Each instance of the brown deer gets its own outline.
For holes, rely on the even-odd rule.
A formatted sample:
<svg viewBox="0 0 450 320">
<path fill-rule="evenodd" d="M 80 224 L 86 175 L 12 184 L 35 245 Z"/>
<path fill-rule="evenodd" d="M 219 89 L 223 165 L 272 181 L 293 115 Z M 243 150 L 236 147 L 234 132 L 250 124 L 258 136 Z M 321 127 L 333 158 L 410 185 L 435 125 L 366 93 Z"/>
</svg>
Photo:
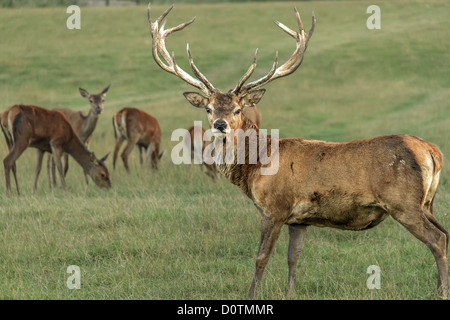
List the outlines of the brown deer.
<svg viewBox="0 0 450 320">
<path fill-rule="evenodd" d="M 260 111 L 257 106 L 252 107 L 254 108 L 248 108 L 244 110 L 243 111 L 244 116 L 248 118 L 250 120 L 259 128 L 261 125 L 261 115 Z"/>
<path fill-rule="evenodd" d="M 79 89 L 81 96 L 89 100 L 90 104 L 90 109 L 87 115 L 80 111 L 76 111 L 65 108 L 60 108 L 52 109 L 62 112 L 67 118 L 71 124 L 75 132 L 83 143 L 88 147 L 97 124 L 98 118 L 104 108 L 104 103 L 106 95 L 110 87 L 110 84 L 98 94 L 90 94 L 87 90 L 80 88 Z M 53 183 L 55 186 L 56 182 L 55 169 L 54 162 L 51 162 L 51 156 L 49 156 L 49 160 L 47 166 L 48 167 L 49 181 L 52 181 L 51 176 L 53 176 Z M 64 154 L 64 176 L 66 176 L 69 166 L 68 154 Z M 88 179 L 85 172 L 85 180 L 88 185 Z"/>
<path fill-rule="evenodd" d="M 6 182 L 6 190 L 9 195 L 11 193 L 10 178 L 10 172 L 12 168 L 16 186 L 17 192 L 20 196 L 20 190 L 16 175 L 16 161 L 20 156 L 29 146 L 37 149 L 37 162 L 32 192 L 36 190 L 38 177 L 41 169 L 43 156 L 45 152 L 52 153 L 57 168 L 61 178 L 61 185 L 66 190 L 66 185 L 61 160 L 63 152 L 70 154 L 80 165 L 99 187 L 109 189 L 111 185 L 108 171 L 103 162 L 106 160 L 106 156 L 102 159 L 98 160 L 93 153 L 91 153 L 81 141 L 64 115 L 58 111 L 48 110 L 40 107 L 27 105 L 14 105 L 1 114 L 1 126 L 9 149 L 9 153 L 4 160 L 4 166 Z"/>
<path fill-rule="evenodd" d="M 288 264 L 289 268 L 288 295 L 295 291 L 296 268 L 308 226 L 324 226 L 348 230 L 365 230 L 376 226 L 388 216 L 393 217 L 431 250 L 437 263 L 438 275 L 438 293 L 446 299 L 448 292 L 448 268 L 447 255 L 449 234 L 437 221 L 433 213 L 432 206 L 442 167 L 442 155 L 436 146 L 417 137 L 405 135 L 395 135 L 340 143 L 290 138 L 279 139 L 273 151 L 270 136 L 261 136 L 260 130 L 242 114 L 242 109 L 254 107 L 266 91 L 260 87 L 276 79 L 293 73 L 300 65 L 315 25 L 314 13 L 311 30 L 305 33 L 299 13 L 295 11 L 300 31 L 296 32 L 275 20 L 275 24 L 296 40 L 296 49 L 288 60 L 277 68 L 277 58 L 268 74 L 255 81 L 245 84 L 256 66 L 256 54 L 252 65 L 233 90 L 224 93 L 214 87 L 194 64 L 188 47 L 188 58 L 195 78 L 180 68 L 164 46 L 169 35 L 190 25 L 195 19 L 166 30 L 161 22 L 173 7 L 168 8 L 156 21 L 151 21 L 149 4 L 148 17 L 152 39 L 152 53 L 157 64 L 164 70 L 177 76 L 204 93 L 184 92 L 188 101 L 196 107 L 205 109 L 212 131 L 218 133 L 214 143 L 219 145 L 220 140 L 235 139 L 232 132 L 253 130 L 259 137 L 267 140 L 267 151 L 276 153 L 275 161 L 279 170 L 273 175 L 262 175 L 261 170 L 266 166 L 260 162 L 261 153 L 256 164 L 216 163 L 218 170 L 249 197 L 261 213 L 261 239 L 256 261 L 256 269 L 249 293 L 249 298 L 256 298 L 263 273 L 283 224 L 289 225 Z"/>
<path fill-rule="evenodd" d="M 114 170 L 118 153 L 121 146 L 126 139 L 127 143 L 121 155 L 125 167 L 128 173 L 129 172 L 128 157 L 135 145 L 138 146 L 138 153 L 141 166 L 143 165 L 142 150 L 145 149 L 145 156 L 147 165 L 151 160 L 152 168 L 157 169 L 160 160 L 164 153 L 165 152 L 159 153 L 159 151 L 161 140 L 161 131 L 158 121 L 152 116 L 141 110 L 134 108 L 124 108 L 114 115 L 112 119 L 115 137 L 115 146 L 113 158 L 113 164 Z"/>
<path fill-rule="evenodd" d="M 200 126 L 193 126 L 188 129 L 184 141 L 188 143 L 187 148 L 190 149 L 191 157 L 192 161 L 197 156 L 197 152 L 201 152 L 201 156 L 196 162 L 201 163 L 205 170 L 205 174 L 213 180 L 217 179 L 217 172 L 214 164 L 209 164 L 203 161 L 203 154 L 208 144 L 203 138 L 206 131 Z M 197 151 L 196 149 L 200 149 Z"/>
</svg>

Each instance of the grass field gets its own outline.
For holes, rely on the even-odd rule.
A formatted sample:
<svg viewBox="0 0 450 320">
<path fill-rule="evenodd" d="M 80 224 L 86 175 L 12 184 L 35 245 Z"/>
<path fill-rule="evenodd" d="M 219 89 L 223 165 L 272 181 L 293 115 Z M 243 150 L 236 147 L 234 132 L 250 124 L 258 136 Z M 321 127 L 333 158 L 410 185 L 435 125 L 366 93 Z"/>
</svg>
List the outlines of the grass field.
<svg viewBox="0 0 450 320">
<path fill-rule="evenodd" d="M 30 195 L 36 151 L 28 149 L 17 162 L 19 179 L 24 196 L 6 197 L 4 182 L 0 183 L 0 298 L 7 299 L 245 299 L 250 285 L 259 241 L 260 217 L 252 202 L 225 179 L 213 182 L 195 166 L 175 166 L 170 159 L 170 151 L 177 142 L 170 142 L 171 131 L 193 125 L 194 120 L 202 120 L 207 127 L 205 113 L 190 106 L 181 93 L 192 90 L 184 82 L 158 68 L 151 56 L 151 42 L 144 5 L 135 7 L 81 8 L 81 30 L 67 30 L 65 8 L 0 9 L 0 85 L 1 111 L 16 103 L 33 104 L 48 108 L 67 107 L 88 112 L 88 102 L 79 95 L 78 86 L 95 93 L 112 83 L 90 147 L 99 157 L 113 150 L 114 140 L 111 116 L 126 105 L 141 108 L 157 118 L 162 129 L 164 155 L 159 172 L 140 170 L 136 152 L 131 157 L 131 174 L 127 175 L 121 163 L 113 172 L 111 158 L 107 161 L 113 187 L 108 191 L 99 190 L 93 183 L 86 187 L 81 168 L 72 160 L 67 179 L 68 191 L 49 189 L 44 167 L 36 195 Z M 368 1 L 275 2 L 231 4 L 177 4 L 169 16 L 168 25 L 172 26 L 197 16 L 195 23 L 170 38 L 167 48 L 174 51 L 179 64 L 188 71 L 185 46 L 188 42 L 197 65 L 216 87 L 225 90 L 232 88 L 250 65 L 255 48 L 259 48 L 259 60 L 255 78 L 268 72 L 278 49 L 280 61 L 284 61 L 294 49 L 294 42 L 271 22 L 276 19 L 294 28 L 296 24 L 292 8 L 295 3 L 309 29 L 311 11 L 315 10 L 317 25 L 302 66 L 295 74 L 266 85 L 267 92 L 260 104 L 263 128 L 278 128 L 282 137 L 301 137 L 338 141 L 401 133 L 417 135 L 438 145 L 446 157 L 434 209 L 437 218 L 446 229 L 450 229 L 450 63 L 450 3 L 445 0 L 381 2 L 381 30 L 369 30 L 366 26 Z M 353 232 L 322 228 L 310 228 L 299 264 L 296 299 L 436 299 L 437 268 L 430 251 L 391 218 L 376 228 L 365 232 Z M 285 299 L 287 276 L 287 228 L 282 233 L 264 275 L 260 293 L 261 299 Z M 377 264 L 381 270 L 381 290 L 368 290 L 366 268 Z M 69 290 L 66 285 L 69 265 L 78 265 L 81 271 L 81 290 Z M 152 7 L 154 17 L 166 10 L 167 5 L 156 5 Z M 6 143 L 0 144 L 1 159 L 7 154 Z"/>
</svg>

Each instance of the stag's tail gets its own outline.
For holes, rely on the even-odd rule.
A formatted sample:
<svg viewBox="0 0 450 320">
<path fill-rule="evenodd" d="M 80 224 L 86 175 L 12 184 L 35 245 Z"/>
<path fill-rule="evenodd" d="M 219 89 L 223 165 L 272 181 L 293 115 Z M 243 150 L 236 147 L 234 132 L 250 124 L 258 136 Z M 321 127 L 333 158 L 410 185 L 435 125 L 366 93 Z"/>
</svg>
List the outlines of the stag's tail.
<svg viewBox="0 0 450 320">
<path fill-rule="evenodd" d="M 432 160 L 433 164 L 433 175 L 432 179 L 431 184 L 428 190 L 428 194 L 426 197 L 429 201 L 425 203 L 425 208 L 424 212 L 427 219 L 438 229 L 443 232 L 446 236 L 447 244 L 447 248 L 449 241 L 449 234 L 444 228 L 437 220 L 434 215 L 433 210 L 433 204 L 439 181 L 440 173 L 442 169 L 443 165 L 443 156 L 439 149 L 435 146 L 429 143 L 429 147 L 428 151 Z"/>
</svg>

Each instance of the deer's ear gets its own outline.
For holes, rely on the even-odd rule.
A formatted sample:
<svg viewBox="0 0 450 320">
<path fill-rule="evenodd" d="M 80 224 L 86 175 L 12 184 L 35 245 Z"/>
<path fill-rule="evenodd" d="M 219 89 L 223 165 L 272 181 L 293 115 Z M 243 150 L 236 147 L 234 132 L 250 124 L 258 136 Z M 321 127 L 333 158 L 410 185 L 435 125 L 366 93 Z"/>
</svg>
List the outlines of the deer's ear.
<svg viewBox="0 0 450 320">
<path fill-rule="evenodd" d="M 250 107 L 254 107 L 260 100 L 264 94 L 266 90 L 264 89 L 261 89 L 250 92 L 243 97 L 241 99 L 241 104 L 242 108 Z"/>
<path fill-rule="evenodd" d="M 79 87 L 79 91 L 82 97 L 89 98 L 90 96 L 89 92 L 84 89 L 80 88 Z"/>
<path fill-rule="evenodd" d="M 185 92 L 183 94 L 188 101 L 194 106 L 198 108 L 205 108 L 207 107 L 209 103 L 209 99 L 198 93 L 194 92 Z"/>
<path fill-rule="evenodd" d="M 99 162 L 104 163 L 107 159 L 110 153 L 107 153 L 104 157 L 99 160 Z"/>
<path fill-rule="evenodd" d="M 100 93 L 104 96 L 106 96 L 106 94 L 108 91 L 111 85 L 110 83 L 105 89 L 102 89 L 104 90 Z"/>
</svg>

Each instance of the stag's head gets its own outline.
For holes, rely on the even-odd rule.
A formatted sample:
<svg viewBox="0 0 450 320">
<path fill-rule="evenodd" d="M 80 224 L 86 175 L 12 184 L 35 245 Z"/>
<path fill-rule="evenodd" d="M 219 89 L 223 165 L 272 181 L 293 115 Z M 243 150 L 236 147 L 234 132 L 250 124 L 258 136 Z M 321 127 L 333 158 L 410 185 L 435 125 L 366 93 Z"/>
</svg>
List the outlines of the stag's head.
<svg viewBox="0 0 450 320">
<path fill-rule="evenodd" d="M 79 91 L 82 97 L 89 99 L 91 111 L 95 114 L 99 114 L 103 111 L 105 98 L 110 86 L 109 84 L 108 86 L 99 93 L 97 94 L 90 94 L 87 90 L 80 88 L 79 87 Z"/>
<path fill-rule="evenodd" d="M 189 102 L 196 107 L 205 109 L 209 123 L 213 133 L 218 134 L 225 134 L 242 127 L 243 118 L 244 116 L 242 112 L 246 107 L 254 107 L 259 101 L 266 90 L 260 89 L 241 97 L 231 92 L 224 93 L 217 91 L 207 97 L 195 92 L 185 92 L 184 95 Z"/>
<path fill-rule="evenodd" d="M 242 111 L 246 108 L 255 107 L 266 91 L 259 88 L 275 79 L 292 74 L 302 63 L 304 53 L 315 26 L 315 18 L 313 13 L 312 26 L 308 33 L 304 31 L 302 22 L 298 10 L 294 8 L 299 28 L 299 32 L 294 31 L 277 21 L 274 22 L 284 31 L 296 40 L 296 49 L 288 60 L 282 65 L 278 67 L 278 60 L 276 55 L 274 63 L 268 74 L 257 80 L 246 84 L 256 66 L 257 49 L 254 56 L 253 62 L 248 70 L 233 89 L 225 93 L 215 88 L 211 83 L 198 69 L 194 63 L 188 44 L 187 49 L 189 62 L 195 78 L 176 65 L 174 54 L 170 55 L 165 44 L 167 37 L 174 32 L 182 29 L 194 22 L 195 18 L 189 21 L 169 29 L 165 29 L 166 20 L 164 19 L 172 9 L 173 5 L 164 12 L 157 20 L 153 21 L 150 16 L 150 3 L 148 9 L 148 18 L 152 40 L 152 53 L 155 60 L 162 69 L 175 75 L 200 90 L 203 94 L 195 92 L 185 92 L 184 95 L 189 102 L 196 107 L 205 109 L 212 132 L 223 135 L 233 130 L 242 128 L 245 116 Z"/>
</svg>

